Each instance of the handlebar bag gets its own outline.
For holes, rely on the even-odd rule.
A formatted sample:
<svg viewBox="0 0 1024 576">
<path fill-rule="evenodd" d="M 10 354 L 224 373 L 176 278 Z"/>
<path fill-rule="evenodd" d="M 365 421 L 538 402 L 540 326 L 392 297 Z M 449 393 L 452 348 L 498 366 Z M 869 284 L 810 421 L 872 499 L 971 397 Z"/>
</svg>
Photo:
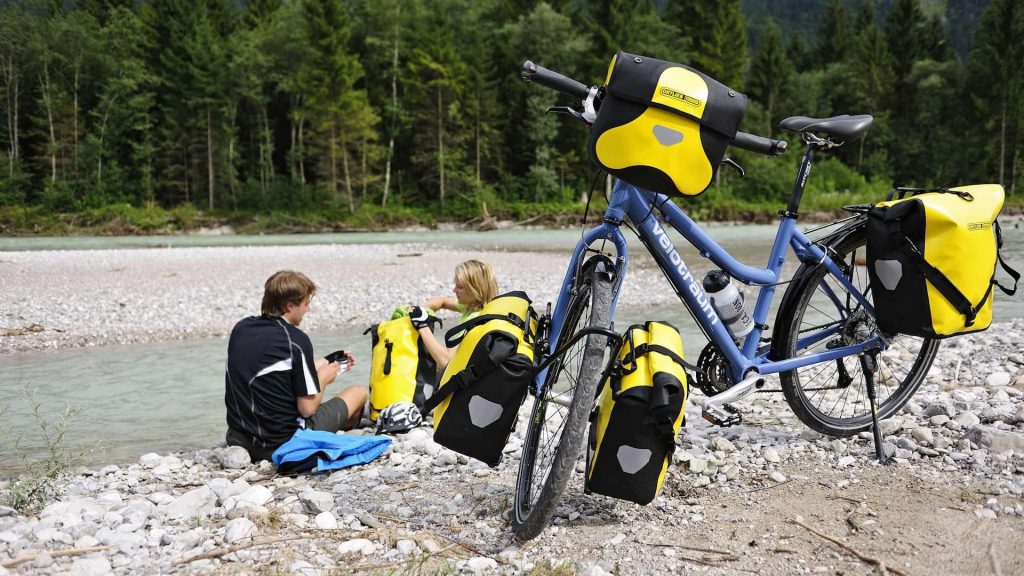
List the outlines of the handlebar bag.
<svg viewBox="0 0 1024 576">
<path fill-rule="evenodd" d="M 363 333 L 370 333 L 372 342 L 369 387 L 369 416 L 372 422 L 376 422 L 382 410 L 394 403 L 401 402 L 412 402 L 421 409 L 436 379 L 436 364 L 420 340 L 420 336 L 407 315 L 373 325 Z M 440 322 L 439 318 L 431 318 L 431 322 Z"/>
<path fill-rule="evenodd" d="M 1004 191 L 1001 185 L 990 184 L 928 190 L 901 188 L 890 193 L 888 201 L 879 203 L 869 210 L 867 228 L 867 262 L 878 328 L 891 334 L 905 334 L 929 338 L 942 338 L 986 329 L 992 321 L 993 285 L 997 286 L 1010 296 L 1015 292 L 1018 273 L 1007 266 L 999 255 L 1002 239 L 996 218 L 1003 204 Z M 997 262 L 1015 279 L 1013 290 L 1009 290 L 994 280 Z"/>
<path fill-rule="evenodd" d="M 675 438 L 685 419 L 684 409 L 688 392 L 687 380 L 684 368 L 682 339 L 676 328 L 667 322 L 651 321 L 632 326 L 627 330 L 617 355 L 617 360 L 598 397 L 597 406 L 591 415 L 586 476 L 586 491 L 643 504 L 653 501 L 661 487 L 675 447 Z"/>
<path fill-rule="evenodd" d="M 534 341 L 536 330 L 536 316 L 525 293 L 516 291 L 500 295 L 485 305 L 479 315 L 451 329 L 446 336 L 447 347 L 459 346 L 440 379 L 438 388 L 424 406 L 424 415 L 433 409 L 434 441 L 454 451 L 493 466 L 499 465 L 507 441 L 516 424 L 519 408 L 523 403 L 534 372 Z"/>
<path fill-rule="evenodd" d="M 672 196 L 693 196 L 707 190 L 745 113 L 748 97 L 687 66 L 619 51 L 610 64 L 600 109 L 591 131 L 589 149 L 594 160 L 612 175 L 638 187 Z"/>
</svg>

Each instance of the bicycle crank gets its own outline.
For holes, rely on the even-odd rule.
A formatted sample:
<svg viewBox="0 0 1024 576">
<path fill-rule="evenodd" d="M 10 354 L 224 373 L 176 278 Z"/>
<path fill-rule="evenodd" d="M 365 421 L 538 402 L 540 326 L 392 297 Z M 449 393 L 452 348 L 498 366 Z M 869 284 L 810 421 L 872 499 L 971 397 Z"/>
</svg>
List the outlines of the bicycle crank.
<svg viewBox="0 0 1024 576">
<path fill-rule="evenodd" d="M 754 374 L 725 391 L 706 399 L 703 407 L 702 416 L 711 423 L 726 427 L 740 424 L 742 420 L 741 414 L 729 404 L 743 399 L 764 386 L 766 380 L 759 374 Z"/>
</svg>

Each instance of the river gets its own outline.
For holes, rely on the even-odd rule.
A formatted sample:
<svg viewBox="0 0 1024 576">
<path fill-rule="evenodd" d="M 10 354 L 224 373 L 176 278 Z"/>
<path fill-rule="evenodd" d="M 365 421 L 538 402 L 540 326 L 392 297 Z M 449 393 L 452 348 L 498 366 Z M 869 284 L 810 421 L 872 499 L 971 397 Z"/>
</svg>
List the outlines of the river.
<svg viewBox="0 0 1024 576">
<path fill-rule="evenodd" d="M 64 406 L 74 407 L 65 443 L 81 452 L 84 463 L 126 463 L 149 451 L 164 453 L 214 446 L 224 438 L 223 374 L 226 342 L 222 337 L 196 340 L 0 354 L 0 408 L 7 406 L 0 425 L 6 436 L 0 444 L 0 477 L 20 468 L 12 443 L 20 437 L 20 452 L 31 456 L 45 450 L 41 432 L 43 423 L 51 435 L 56 434 Z M 266 245 L 435 242 L 490 250 L 564 252 L 567 256 L 579 234 L 579 230 L 506 230 L 484 233 L 462 232 L 411 232 L 238 236 L 173 236 L 108 238 L 0 238 L 0 252 L 6 251 Z M 741 261 L 754 265 L 765 263 L 775 226 L 718 225 L 707 227 L 712 236 Z M 359 351 L 359 363 L 331 389 L 367 381 L 369 370 L 369 337 L 363 335 L 364 325 L 338 331 L 310 333 L 316 351 L 328 351 L 342 346 Z M 694 361 L 705 342 L 680 305 L 654 308 L 620 308 L 615 321 L 618 326 L 649 319 L 665 319 L 682 328 L 688 357 Z M 1024 229 L 1019 222 L 1004 226 L 1004 259 L 1020 268 L 1024 261 Z M 1024 299 L 999 296 L 995 311 L 996 321 L 1024 316 Z M 34 389 L 41 408 L 37 418 L 30 411 L 26 390 Z M 680 250 L 688 263 L 700 259 L 694 249 Z M 643 249 L 635 239 L 631 240 L 631 253 L 637 257 Z"/>
</svg>

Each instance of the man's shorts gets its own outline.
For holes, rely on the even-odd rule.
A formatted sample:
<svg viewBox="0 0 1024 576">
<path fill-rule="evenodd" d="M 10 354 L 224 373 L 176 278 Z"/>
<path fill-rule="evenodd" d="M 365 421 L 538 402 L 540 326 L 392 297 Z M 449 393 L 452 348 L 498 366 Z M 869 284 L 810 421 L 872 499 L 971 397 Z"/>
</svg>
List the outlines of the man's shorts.
<svg viewBox="0 0 1024 576">
<path fill-rule="evenodd" d="M 344 400 L 336 396 L 329 400 L 320 404 L 315 413 L 306 419 L 306 429 L 334 432 L 341 430 L 346 426 L 349 415 L 347 406 Z"/>
</svg>

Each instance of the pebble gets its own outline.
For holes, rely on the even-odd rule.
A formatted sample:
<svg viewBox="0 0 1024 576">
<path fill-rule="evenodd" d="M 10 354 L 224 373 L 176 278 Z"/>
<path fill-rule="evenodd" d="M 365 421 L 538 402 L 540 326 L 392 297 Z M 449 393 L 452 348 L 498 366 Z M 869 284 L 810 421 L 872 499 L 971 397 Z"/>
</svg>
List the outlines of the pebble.
<svg viewBox="0 0 1024 576">
<path fill-rule="evenodd" d="M 774 471 L 769 474 L 769 478 L 775 482 L 780 483 L 786 481 L 786 476 L 781 473 L 782 472 Z"/>
</svg>

